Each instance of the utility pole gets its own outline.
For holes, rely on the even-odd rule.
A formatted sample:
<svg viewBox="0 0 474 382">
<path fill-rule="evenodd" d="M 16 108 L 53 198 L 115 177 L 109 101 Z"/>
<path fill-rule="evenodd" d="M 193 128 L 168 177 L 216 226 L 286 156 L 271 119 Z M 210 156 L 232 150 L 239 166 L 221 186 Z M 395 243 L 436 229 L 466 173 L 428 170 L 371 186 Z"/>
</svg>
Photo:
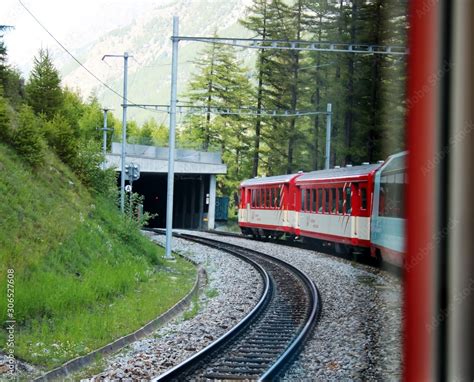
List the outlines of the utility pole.
<svg viewBox="0 0 474 382">
<path fill-rule="evenodd" d="M 178 37 L 179 33 L 179 20 L 178 16 L 173 16 L 173 23 L 172 48 L 172 65 L 171 88 L 170 113 L 169 151 L 168 160 L 168 172 L 167 195 L 166 229 L 166 242 L 165 259 L 172 259 L 171 251 L 172 241 L 172 230 L 173 208 L 174 186 L 174 162 L 176 119 L 177 93 L 177 80 L 178 58 L 178 49 L 179 41 Z"/>
<path fill-rule="evenodd" d="M 125 155 L 126 147 L 126 138 L 127 116 L 127 99 L 128 65 L 128 58 L 133 56 L 129 56 L 128 52 L 126 52 L 122 55 L 104 55 L 102 60 L 107 57 L 120 57 L 124 59 L 124 71 L 123 94 L 123 101 L 122 105 L 123 109 L 122 130 L 122 137 L 121 160 L 121 179 L 120 202 L 121 212 L 124 213 L 125 197 L 125 167 L 126 153 Z"/>
<path fill-rule="evenodd" d="M 107 128 L 107 112 L 113 109 L 103 108 L 102 110 L 104 114 L 104 117 L 103 128 L 99 130 L 102 130 L 103 132 L 103 147 L 104 163 L 103 168 L 105 171 L 106 167 L 106 163 L 105 159 L 107 150 L 107 131 L 112 131 L 114 130 L 110 128 Z"/>
<path fill-rule="evenodd" d="M 328 102 L 327 106 L 326 119 L 326 150 L 325 165 L 325 169 L 329 169 L 330 167 L 330 151 L 331 139 L 332 117 L 332 104 Z"/>
</svg>

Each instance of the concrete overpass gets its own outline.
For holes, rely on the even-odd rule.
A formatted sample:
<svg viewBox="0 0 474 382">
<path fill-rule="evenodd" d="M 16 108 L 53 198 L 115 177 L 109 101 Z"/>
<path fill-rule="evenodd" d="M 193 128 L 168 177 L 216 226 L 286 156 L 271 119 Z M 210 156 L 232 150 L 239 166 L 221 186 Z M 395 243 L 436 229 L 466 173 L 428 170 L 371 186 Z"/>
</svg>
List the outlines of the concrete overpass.
<svg viewBox="0 0 474 382">
<path fill-rule="evenodd" d="M 177 149 L 175 153 L 175 188 L 173 218 L 173 228 L 215 228 L 216 175 L 227 173 L 227 167 L 222 162 L 220 152 L 208 152 L 185 149 Z M 165 227 L 168 156 L 168 148 L 142 145 L 126 144 L 126 163 L 134 163 L 140 166 L 141 177 L 138 181 L 133 182 L 133 191 L 144 196 L 144 210 L 159 215 L 151 221 L 151 226 L 161 228 Z M 121 165 L 121 143 L 113 142 L 111 152 L 106 157 L 107 166 L 115 168 L 120 173 Z"/>
</svg>

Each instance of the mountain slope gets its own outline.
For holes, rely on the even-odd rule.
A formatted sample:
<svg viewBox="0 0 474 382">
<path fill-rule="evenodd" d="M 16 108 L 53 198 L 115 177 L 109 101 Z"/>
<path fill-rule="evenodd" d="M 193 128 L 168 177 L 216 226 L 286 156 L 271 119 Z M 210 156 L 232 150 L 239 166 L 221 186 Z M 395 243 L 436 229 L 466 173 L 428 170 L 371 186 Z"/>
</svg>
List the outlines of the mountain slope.
<svg viewBox="0 0 474 382">
<path fill-rule="evenodd" d="M 129 100 L 138 103 L 154 103 L 165 104 L 169 103 L 171 49 L 172 17 L 177 14 L 180 18 L 180 35 L 211 36 L 216 32 L 221 36 L 234 36 L 249 37 L 248 33 L 237 21 L 244 16 L 246 6 L 250 3 L 250 0 L 217 1 L 213 0 L 180 0 L 167 5 L 158 6 L 152 10 L 141 15 L 127 26 L 113 31 L 81 49 L 79 56 L 83 63 L 119 93 L 122 94 L 123 60 L 118 58 L 108 59 L 106 63 L 101 61 L 103 54 L 122 54 L 126 51 L 134 57 L 129 60 Z M 92 92 L 96 93 L 103 104 L 114 108 L 119 115 L 121 99 L 107 90 L 81 68 L 70 62 L 62 68 L 64 83 L 74 88 L 79 87 L 84 95 L 88 95 Z M 180 45 L 179 60 L 178 93 L 182 93 L 194 67 L 193 61 L 204 44 L 182 42 Z M 152 115 L 159 120 L 166 120 L 166 115 L 131 109 L 130 117 L 142 121 Z M 253 53 L 246 51 L 241 54 L 249 61 Z"/>
<path fill-rule="evenodd" d="M 15 356 L 41 366 L 51 367 L 90 351 L 137 329 L 172 306 L 188 292 L 194 282 L 195 268 L 184 260 L 178 259 L 176 263 L 166 264 L 161 257 L 164 251 L 147 240 L 130 221 L 121 218 L 114 203 L 102 197 L 91 195 L 68 168 L 52 155 L 48 155 L 44 166 L 35 170 L 25 164 L 14 151 L 0 143 L 0 276 L 0 293 L 6 297 L 6 270 L 14 274 L 13 317 L 7 316 L 6 298 L 0 299 L 0 320 L 4 323 L 9 319 L 15 319 Z M 0 332 L 0 348 L 6 351 L 7 337 L 6 329 Z"/>
</svg>

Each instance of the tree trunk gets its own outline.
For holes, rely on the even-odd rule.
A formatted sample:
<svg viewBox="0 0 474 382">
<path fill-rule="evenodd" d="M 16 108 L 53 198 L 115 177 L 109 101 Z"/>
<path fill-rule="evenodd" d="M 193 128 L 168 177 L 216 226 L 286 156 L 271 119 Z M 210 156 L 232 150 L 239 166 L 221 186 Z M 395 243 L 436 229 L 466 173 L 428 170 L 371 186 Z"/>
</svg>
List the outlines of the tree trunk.
<svg viewBox="0 0 474 382">
<path fill-rule="evenodd" d="M 348 73 L 347 96 L 346 100 L 347 104 L 347 109 L 345 115 L 345 144 L 347 152 L 346 151 L 345 162 L 347 164 L 352 162 L 352 133 L 353 129 L 354 107 L 354 55 L 350 54 L 348 62 Z M 351 43 L 356 43 L 356 26 L 358 15 L 358 0 L 352 2 L 351 32 Z"/>
<path fill-rule="evenodd" d="M 263 85 L 263 75 L 264 55 L 264 51 L 262 50 L 259 57 L 260 61 L 259 72 L 258 86 L 257 97 L 257 115 L 255 127 L 254 151 L 253 156 L 252 177 L 256 177 L 258 175 L 259 157 L 260 142 L 261 128 L 261 118 L 260 113 L 262 109 Z M 263 22 L 262 39 L 265 40 L 266 38 L 266 21 L 267 23 L 266 14 L 266 0 L 263 2 L 264 7 Z"/>
<path fill-rule="evenodd" d="M 380 91 L 381 83 L 381 69 L 382 57 L 375 55 L 372 62 L 372 78 L 371 101 L 371 123 L 369 128 L 367 144 L 368 158 L 371 163 L 381 158 L 376 158 L 376 149 L 378 145 L 378 134 L 380 129 L 381 113 Z M 375 19 L 376 23 L 375 30 L 375 36 L 374 43 L 380 46 L 381 40 L 380 36 L 381 32 L 382 15 L 381 13 L 382 7 L 382 0 L 377 0 L 375 7 Z"/>
<path fill-rule="evenodd" d="M 293 80 L 291 88 L 291 112 L 294 114 L 297 108 L 298 98 L 298 83 L 299 65 L 300 55 L 299 51 L 295 51 L 292 54 L 294 58 L 293 63 Z M 296 117 L 291 117 L 288 144 L 288 158 L 287 173 L 289 174 L 293 172 L 294 153 L 295 140 L 297 135 L 296 127 Z M 297 17 L 297 32 L 296 39 L 299 40 L 301 39 L 301 26 L 302 6 L 301 1 L 298 2 Z"/>
</svg>

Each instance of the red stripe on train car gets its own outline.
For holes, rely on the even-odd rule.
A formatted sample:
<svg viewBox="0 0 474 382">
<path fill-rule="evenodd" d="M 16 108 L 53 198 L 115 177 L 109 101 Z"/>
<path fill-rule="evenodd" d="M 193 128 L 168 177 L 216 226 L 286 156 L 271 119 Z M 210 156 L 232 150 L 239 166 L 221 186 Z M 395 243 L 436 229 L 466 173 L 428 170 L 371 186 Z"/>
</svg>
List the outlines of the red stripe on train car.
<svg viewBox="0 0 474 382">
<path fill-rule="evenodd" d="M 370 240 L 366 240 L 357 238 L 353 238 L 342 236 L 327 234 L 312 231 L 302 230 L 297 230 L 299 236 L 314 238 L 322 240 L 330 241 L 338 243 L 347 244 L 355 246 L 366 247 L 370 247 Z"/>
</svg>

